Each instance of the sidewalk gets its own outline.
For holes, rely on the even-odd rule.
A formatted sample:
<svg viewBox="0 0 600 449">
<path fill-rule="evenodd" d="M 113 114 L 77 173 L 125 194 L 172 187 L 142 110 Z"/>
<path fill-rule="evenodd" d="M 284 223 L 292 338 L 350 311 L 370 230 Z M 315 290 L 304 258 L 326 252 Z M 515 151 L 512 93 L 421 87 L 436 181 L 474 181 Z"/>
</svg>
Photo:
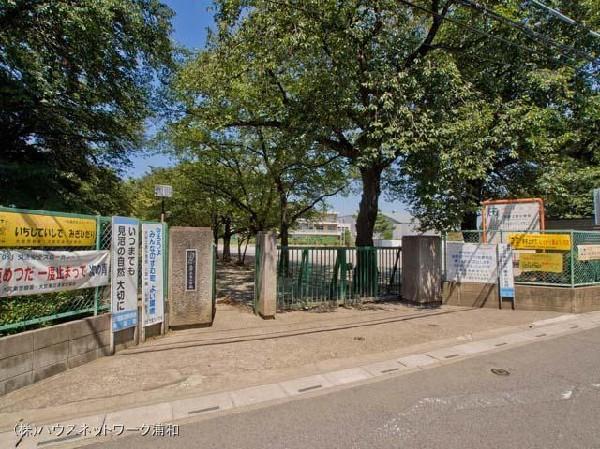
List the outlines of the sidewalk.
<svg viewBox="0 0 600 449">
<path fill-rule="evenodd" d="M 214 327 L 180 331 L 119 353 L 115 356 L 103 358 L 3 396 L 0 402 L 0 432 L 9 431 L 20 418 L 27 422 L 41 423 L 94 414 L 276 382 L 385 360 L 400 356 L 506 334 L 527 329 L 530 322 L 557 317 L 558 313 L 446 307 L 430 310 L 423 310 L 396 304 L 376 304 L 362 310 L 342 309 L 329 313 L 295 312 L 279 314 L 276 320 L 264 321 L 241 308 L 219 303 Z"/>
</svg>

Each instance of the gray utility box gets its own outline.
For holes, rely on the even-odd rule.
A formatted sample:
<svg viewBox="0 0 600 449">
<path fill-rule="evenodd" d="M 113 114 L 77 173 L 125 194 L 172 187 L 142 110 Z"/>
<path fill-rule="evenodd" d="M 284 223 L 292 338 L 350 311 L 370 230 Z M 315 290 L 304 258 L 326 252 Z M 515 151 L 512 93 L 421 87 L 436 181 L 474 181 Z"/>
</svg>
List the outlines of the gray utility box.
<svg viewBox="0 0 600 449">
<path fill-rule="evenodd" d="M 442 301 L 442 251 L 441 238 L 437 236 L 403 236 L 402 241 L 402 298 L 410 302 L 421 305 L 439 305 Z"/>
</svg>

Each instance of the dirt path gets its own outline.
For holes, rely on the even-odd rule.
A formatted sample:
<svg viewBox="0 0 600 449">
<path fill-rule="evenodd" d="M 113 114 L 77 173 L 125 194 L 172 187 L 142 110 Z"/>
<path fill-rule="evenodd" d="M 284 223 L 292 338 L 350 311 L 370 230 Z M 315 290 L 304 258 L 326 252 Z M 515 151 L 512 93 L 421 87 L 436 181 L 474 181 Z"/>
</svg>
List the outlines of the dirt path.
<svg viewBox="0 0 600 449">
<path fill-rule="evenodd" d="M 217 267 L 216 277 L 217 289 L 217 302 L 225 304 L 242 305 L 252 307 L 254 291 L 254 261 L 251 259 L 246 261 L 245 265 L 241 266 L 234 263 L 224 263 L 218 260 Z"/>
</svg>

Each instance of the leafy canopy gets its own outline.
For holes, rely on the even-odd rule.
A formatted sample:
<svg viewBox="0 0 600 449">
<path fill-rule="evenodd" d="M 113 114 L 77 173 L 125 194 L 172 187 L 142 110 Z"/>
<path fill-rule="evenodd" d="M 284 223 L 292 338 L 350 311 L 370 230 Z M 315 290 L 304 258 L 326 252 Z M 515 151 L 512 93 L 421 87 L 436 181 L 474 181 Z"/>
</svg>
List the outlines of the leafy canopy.
<svg viewBox="0 0 600 449">
<path fill-rule="evenodd" d="M 144 121 L 152 112 L 153 92 L 168 73 L 172 64 L 170 38 L 172 11 L 158 0 L 0 0 L 0 137 L 3 147 L 0 157 L 0 203 L 26 207 L 72 209 L 80 207 L 75 197 L 85 195 L 87 183 L 100 187 L 95 181 L 108 166 L 126 163 L 129 153 L 138 147 L 143 137 Z"/>
</svg>

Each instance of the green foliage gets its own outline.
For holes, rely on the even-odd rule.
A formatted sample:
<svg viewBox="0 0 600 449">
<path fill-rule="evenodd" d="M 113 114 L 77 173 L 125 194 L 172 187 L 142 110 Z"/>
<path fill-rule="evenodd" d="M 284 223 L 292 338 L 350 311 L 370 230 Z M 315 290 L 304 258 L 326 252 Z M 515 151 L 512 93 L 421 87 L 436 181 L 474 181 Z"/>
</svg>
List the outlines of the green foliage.
<svg viewBox="0 0 600 449">
<path fill-rule="evenodd" d="M 427 229 L 474 228 L 474 218 L 482 200 L 493 198 L 542 197 L 546 203 L 548 215 L 555 217 L 588 216 L 591 212 L 591 189 L 600 184 L 600 153 L 597 141 L 600 113 L 597 66 L 576 55 L 565 56 L 555 45 L 550 47 L 524 33 L 465 8 L 458 8 L 453 15 L 454 19 L 469 20 L 469 24 L 506 41 L 465 31 L 464 27 L 447 24 L 438 37 L 437 47 L 451 54 L 459 77 L 471 87 L 468 102 L 461 105 L 453 123 L 433 141 L 421 150 L 408 153 L 401 158 L 388 178 L 388 186 L 412 206 L 412 212 Z M 519 7 L 519 2 L 506 2 L 496 11 L 522 23 L 535 23 L 535 29 L 568 47 L 576 47 L 579 52 L 599 55 L 600 42 L 579 28 L 560 23 L 535 9 Z M 563 12 L 581 22 L 597 28 L 599 8 L 598 3 L 555 2 Z M 514 42 L 517 46 L 507 44 L 506 40 Z"/>
<path fill-rule="evenodd" d="M 208 192 L 192 180 L 190 176 L 191 171 L 188 165 L 183 164 L 174 167 L 166 168 L 155 168 L 139 179 L 129 181 L 131 192 L 133 215 L 143 220 L 159 220 L 161 212 L 161 198 L 155 197 L 154 189 L 156 184 L 167 184 L 173 186 L 173 196 L 165 199 L 165 209 L 167 213 L 166 221 L 172 226 L 211 226 L 211 214 L 214 208 L 213 202 Z"/>
<path fill-rule="evenodd" d="M 381 213 L 378 213 L 374 228 L 375 236 L 380 239 L 389 240 L 393 239 L 394 226 L 391 220 Z"/>
<path fill-rule="evenodd" d="M 342 191 L 347 184 L 345 163 L 336 153 L 324 150 L 308 139 L 259 123 L 250 126 L 235 119 L 246 114 L 248 110 L 261 111 L 283 101 L 281 90 L 276 83 L 254 92 L 251 73 L 231 76 L 237 69 L 235 61 L 226 58 L 221 49 L 209 48 L 187 62 L 178 73 L 177 80 L 173 87 L 173 96 L 185 107 L 185 112 L 169 125 L 164 136 L 180 159 L 193 161 L 199 170 L 196 181 L 217 197 L 225 199 L 239 216 L 248 222 L 246 228 L 250 233 L 278 227 L 284 243 L 289 229 L 300 218 L 308 214 L 328 197 Z"/>
<path fill-rule="evenodd" d="M 93 300 L 94 290 L 92 289 L 52 293 L 41 295 L 35 295 L 12 298 L 4 298 L 0 303 L 0 327 L 7 325 L 21 323 L 40 317 L 50 317 L 62 313 L 70 312 L 87 308 L 92 308 L 94 304 Z M 14 331 L 23 331 L 19 328 L 14 328 Z"/>
<path fill-rule="evenodd" d="M 108 167 L 125 163 L 130 152 L 139 147 L 143 139 L 144 120 L 152 113 L 153 91 L 168 74 L 171 66 L 171 10 L 157 0 L 0 0 L 0 137 L 3 147 L 0 157 L 0 204 L 13 204 L 20 207 L 101 212 L 122 210 L 122 206 L 109 199 L 109 207 L 105 207 L 106 196 L 117 184 L 115 175 Z"/>
<path fill-rule="evenodd" d="M 588 63 L 598 51 L 600 43 L 584 29 L 559 22 L 537 9 L 522 7 L 521 1 L 492 2 L 489 6 L 508 19 L 536 30 L 528 33 L 461 3 L 439 0 L 415 0 L 413 5 L 396 1 L 333 1 L 274 2 L 267 0 L 218 0 L 218 31 L 212 36 L 209 49 L 195 61 L 193 72 L 205 72 L 201 80 L 182 74 L 188 84 L 226 86 L 227 95 L 191 96 L 194 102 L 200 97 L 204 106 L 196 115 L 204 116 L 207 110 L 220 111 L 218 126 L 234 125 L 255 129 L 274 129 L 293 139 L 301 139 L 344 157 L 359 172 L 364 190 L 357 222 L 358 245 L 369 245 L 376 220 L 382 173 L 388 172 L 388 186 L 411 204 L 414 212 L 425 226 L 443 229 L 471 222 L 481 200 L 489 196 L 540 195 L 547 199 L 549 210 L 559 215 L 577 214 L 586 209 L 578 199 L 568 204 L 564 200 L 573 194 L 577 196 L 597 181 L 596 165 L 597 96 L 597 63 Z M 598 28 L 598 2 L 556 2 L 559 8 L 577 21 Z M 574 170 L 586 180 L 586 187 L 576 187 L 567 174 Z M 560 44 L 550 43 L 535 33 L 551 37 Z"/>
<path fill-rule="evenodd" d="M 341 246 L 343 242 L 340 241 L 339 237 L 333 236 L 312 236 L 309 235 L 305 236 L 293 236 L 289 238 L 289 246 L 295 246 L 293 245 L 303 246 L 324 246 L 328 247 L 333 246 Z"/>
<path fill-rule="evenodd" d="M 369 245 L 376 217 L 382 172 L 403 154 L 425 148 L 443 133 L 446 122 L 455 122 L 461 107 L 470 97 L 469 87 L 462 79 L 451 57 L 443 53 L 424 61 L 424 56 L 431 51 L 429 34 L 435 37 L 440 23 L 429 24 L 427 19 L 391 0 L 374 3 L 357 0 L 342 3 L 332 0 L 282 4 L 259 0 L 247 2 L 224 0 L 218 2 L 219 30 L 212 38 L 209 51 L 197 60 L 198 68 L 212 84 L 230 86 L 235 95 L 235 102 L 216 95 L 209 106 L 221 111 L 221 124 L 275 129 L 293 139 L 301 139 L 323 151 L 337 154 L 359 170 L 364 189 L 357 229 L 359 245 Z M 440 2 L 433 2 L 437 9 Z"/>
</svg>

